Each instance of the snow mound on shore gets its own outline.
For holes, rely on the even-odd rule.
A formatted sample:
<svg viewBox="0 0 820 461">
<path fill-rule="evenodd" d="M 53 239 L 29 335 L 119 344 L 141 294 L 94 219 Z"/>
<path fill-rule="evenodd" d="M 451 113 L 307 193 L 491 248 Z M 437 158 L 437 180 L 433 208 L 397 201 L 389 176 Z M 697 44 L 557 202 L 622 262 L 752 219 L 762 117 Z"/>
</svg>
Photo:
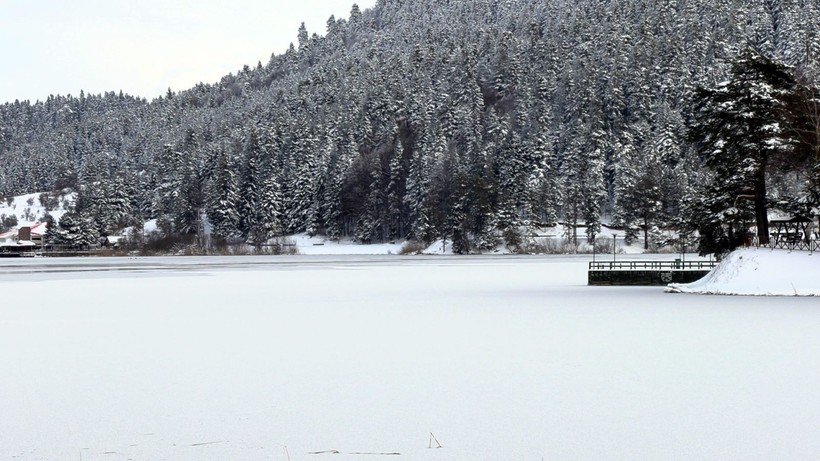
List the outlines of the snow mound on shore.
<svg viewBox="0 0 820 461">
<path fill-rule="evenodd" d="M 708 274 L 698 281 L 687 284 L 670 284 L 667 291 L 678 293 L 773 296 L 820 296 L 820 254 L 812 254 L 800 251 L 789 252 L 784 250 L 758 249 L 738 249 L 727 256 Z"/>
</svg>

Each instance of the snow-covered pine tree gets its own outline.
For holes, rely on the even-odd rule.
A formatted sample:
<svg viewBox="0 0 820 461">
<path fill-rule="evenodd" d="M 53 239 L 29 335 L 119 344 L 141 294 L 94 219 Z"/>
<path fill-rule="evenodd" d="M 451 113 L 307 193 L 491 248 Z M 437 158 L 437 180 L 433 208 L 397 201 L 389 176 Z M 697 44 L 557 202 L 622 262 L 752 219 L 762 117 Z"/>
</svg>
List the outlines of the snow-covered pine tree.
<svg viewBox="0 0 820 461">
<path fill-rule="evenodd" d="M 714 88 L 700 88 L 697 94 L 696 107 L 697 120 L 691 132 L 704 163 L 714 172 L 713 185 L 707 189 L 709 214 L 702 218 L 704 226 L 709 225 L 712 235 L 719 230 L 718 222 L 726 222 L 725 235 L 719 239 L 729 245 L 725 248 L 718 246 L 720 252 L 731 249 L 740 244 L 745 235 L 744 210 L 750 210 L 753 214 L 759 241 L 764 244 L 769 242 L 767 180 L 769 168 L 777 157 L 786 156 L 792 152 L 796 143 L 793 134 L 786 129 L 788 121 L 787 102 L 791 97 L 796 82 L 785 66 L 748 48 L 735 59 L 729 80 Z M 703 238 L 709 238 L 708 232 Z"/>
<path fill-rule="evenodd" d="M 237 162 L 230 150 L 226 149 L 216 152 L 216 168 L 213 172 L 209 188 L 209 193 L 211 200 L 207 208 L 207 215 L 212 227 L 212 234 L 219 240 L 229 240 L 240 236 L 241 216 L 239 210 L 240 205 L 239 184 Z"/>
<path fill-rule="evenodd" d="M 240 232 L 250 240 L 252 234 L 257 235 L 256 241 L 258 242 L 259 229 L 262 225 L 260 214 L 261 200 L 260 191 L 263 181 L 260 163 L 264 154 L 255 130 L 250 130 L 243 154 L 245 162 L 241 177 L 241 184 L 239 192 L 240 208 Z"/>
<path fill-rule="evenodd" d="M 643 139 L 647 134 L 647 128 L 644 123 L 641 127 L 636 127 L 636 134 L 628 137 L 624 144 L 619 144 L 618 148 L 620 156 L 616 164 L 615 177 L 615 199 L 616 221 L 625 227 L 625 239 L 629 243 L 637 239 L 640 233 L 643 240 L 644 250 L 649 248 L 649 233 L 652 227 L 658 224 L 663 209 L 662 180 L 662 163 L 651 139 Z"/>
<path fill-rule="evenodd" d="M 248 237 L 249 241 L 256 245 L 264 243 L 271 239 L 282 235 L 283 229 L 281 219 L 282 200 L 280 186 L 274 174 L 273 174 L 263 181 L 260 192 L 260 198 L 257 211 L 257 220 L 256 225 L 250 231 Z"/>
</svg>

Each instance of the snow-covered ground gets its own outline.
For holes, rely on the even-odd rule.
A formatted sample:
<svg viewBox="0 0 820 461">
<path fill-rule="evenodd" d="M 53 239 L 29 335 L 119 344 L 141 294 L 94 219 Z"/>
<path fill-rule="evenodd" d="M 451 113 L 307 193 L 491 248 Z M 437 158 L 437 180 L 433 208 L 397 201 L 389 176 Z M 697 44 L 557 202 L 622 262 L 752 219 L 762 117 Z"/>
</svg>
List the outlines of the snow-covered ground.
<svg viewBox="0 0 820 461">
<path fill-rule="evenodd" d="M 10 202 L 5 200 L 0 201 L 0 219 L 4 216 L 8 217 L 15 216 L 18 221 L 18 226 L 28 226 L 42 221 L 47 212 L 58 221 L 66 211 L 66 205 L 74 202 L 75 194 L 68 194 L 55 197 L 57 203 L 54 208 L 48 209 L 40 202 L 41 193 L 32 193 L 30 194 L 22 195 L 11 198 Z"/>
<path fill-rule="evenodd" d="M 714 270 L 701 280 L 688 284 L 673 284 L 668 291 L 687 293 L 737 295 L 820 296 L 820 254 L 812 254 L 808 252 L 761 248 L 739 249 L 728 255 Z"/>
<path fill-rule="evenodd" d="M 370 244 L 361 244 L 350 238 L 334 240 L 318 235 L 296 234 L 287 237 L 295 246 L 298 254 L 307 255 L 382 255 L 401 254 L 403 249 L 409 242 L 399 241 L 390 243 Z M 633 242 L 628 246 L 624 240 L 624 232 L 614 231 L 606 227 L 597 237 L 601 241 L 611 242 L 615 239 L 618 254 L 640 255 L 644 253 L 642 240 Z M 535 243 L 543 243 L 547 240 L 552 240 L 554 246 L 559 247 L 566 242 L 566 230 L 560 225 L 543 232 L 533 239 Z M 453 244 L 451 240 L 444 241 L 439 239 L 421 250 L 422 255 L 454 255 Z M 591 246 L 586 243 L 585 228 L 579 228 L 579 251 L 586 253 L 591 253 Z M 483 252 L 492 255 L 508 255 L 513 253 L 505 244 L 499 244 L 494 250 Z"/>
<path fill-rule="evenodd" d="M 97 460 L 318 460 L 405 459 L 434 461 L 680 459 L 806 460 L 820 458 L 820 343 L 820 311 L 815 298 L 679 296 L 664 293 L 661 287 L 586 287 L 586 257 L 498 257 L 297 256 L 230 258 L 120 258 L 0 260 L 0 459 Z M 432 432 L 443 448 L 429 448 Z M 355 453 L 401 453 L 397 455 L 361 455 Z M 334 450 L 340 454 L 310 454 Z"/>
<path fill-rule="evenodd" d="M 400 242 L 377 244 L 359 244 L 349 239 L 337 240 L 333 240 L 320 236 L 315 236 L 311 237 L 306 234 L 299 234 L 287 237 L 296 245 L 299 254 L 304 255 L 377 255 L 400 254 L 404 242 Z"/>
</svg>

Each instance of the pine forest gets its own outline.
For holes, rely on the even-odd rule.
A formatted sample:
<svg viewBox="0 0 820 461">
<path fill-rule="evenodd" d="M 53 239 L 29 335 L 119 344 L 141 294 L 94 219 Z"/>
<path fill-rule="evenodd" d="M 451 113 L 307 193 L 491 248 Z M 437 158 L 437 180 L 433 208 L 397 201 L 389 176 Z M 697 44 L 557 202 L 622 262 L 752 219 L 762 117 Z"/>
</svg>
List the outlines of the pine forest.
<svg viewBox="0 0 820 461">
<path fill-rule="evenodd" d="M 482 252 L 502 243 L 516 249 L 541 228 L 565 222 L 570 242 L 591 241 L 604 223 L 623 227 L 630 239 L 661 245 L 658 229 L 674 229 L 681 235 L 700 235 L 701 252 L 719 252 L 736 245 L 750 227 L 767 236 L 765 213 L 774 208 L 798 215 L 815 216 L 820 204 L 820 0 L 379 0 L 373 9 L 361 10 L 354 4 L 348 18 L 329 18 L 324 31 L 298 30 L 289 51 L 223 77 L 218 83 L 201 83 L 190 89 L 173 89 L 152 101 L 122 93 L 54 95 L 43 101 L 17 101 L 0 106 L 0 198 L 33 192 L 76 191 L 77 199 L 53 235 L 65 239 L 70 228 L 92 240 L 155 218 L 164 237 L 197 242 L 206 226 L 216 241 L 260 244 L 278 236 L 304 232 L 366 243 L 409 239 L 424 243 L 449 238 L 458 253 Z"/>
</svg>

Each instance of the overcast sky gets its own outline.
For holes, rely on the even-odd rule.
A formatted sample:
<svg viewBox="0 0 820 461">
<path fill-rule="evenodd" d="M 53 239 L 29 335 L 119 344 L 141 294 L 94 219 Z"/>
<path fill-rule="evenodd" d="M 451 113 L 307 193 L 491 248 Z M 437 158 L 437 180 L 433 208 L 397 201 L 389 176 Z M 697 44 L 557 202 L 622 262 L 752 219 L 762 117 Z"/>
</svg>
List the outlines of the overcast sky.
<svg viewBox="0 0 820 461">
<path fill-rule="evenodd" d="M 51 94 L 99 93 L 119 90 L 150 99 L 165 93 L 169 86 L 175 91 L 189 88 L 198 82 L 213 83 L 228 73 L 234 73 L 246 64 L 267 63 L 272 53 L 281 54 L 296 38 L 299 25 L 304 21 L 309 32 L 324 35 L 329 16 L 348 18 L 353 2 L 363 10 L 374 5 L 376 0 L 226 0 L 0 0 L 0 103 L 21 100 L 42 100 Z"/>
</svg>

